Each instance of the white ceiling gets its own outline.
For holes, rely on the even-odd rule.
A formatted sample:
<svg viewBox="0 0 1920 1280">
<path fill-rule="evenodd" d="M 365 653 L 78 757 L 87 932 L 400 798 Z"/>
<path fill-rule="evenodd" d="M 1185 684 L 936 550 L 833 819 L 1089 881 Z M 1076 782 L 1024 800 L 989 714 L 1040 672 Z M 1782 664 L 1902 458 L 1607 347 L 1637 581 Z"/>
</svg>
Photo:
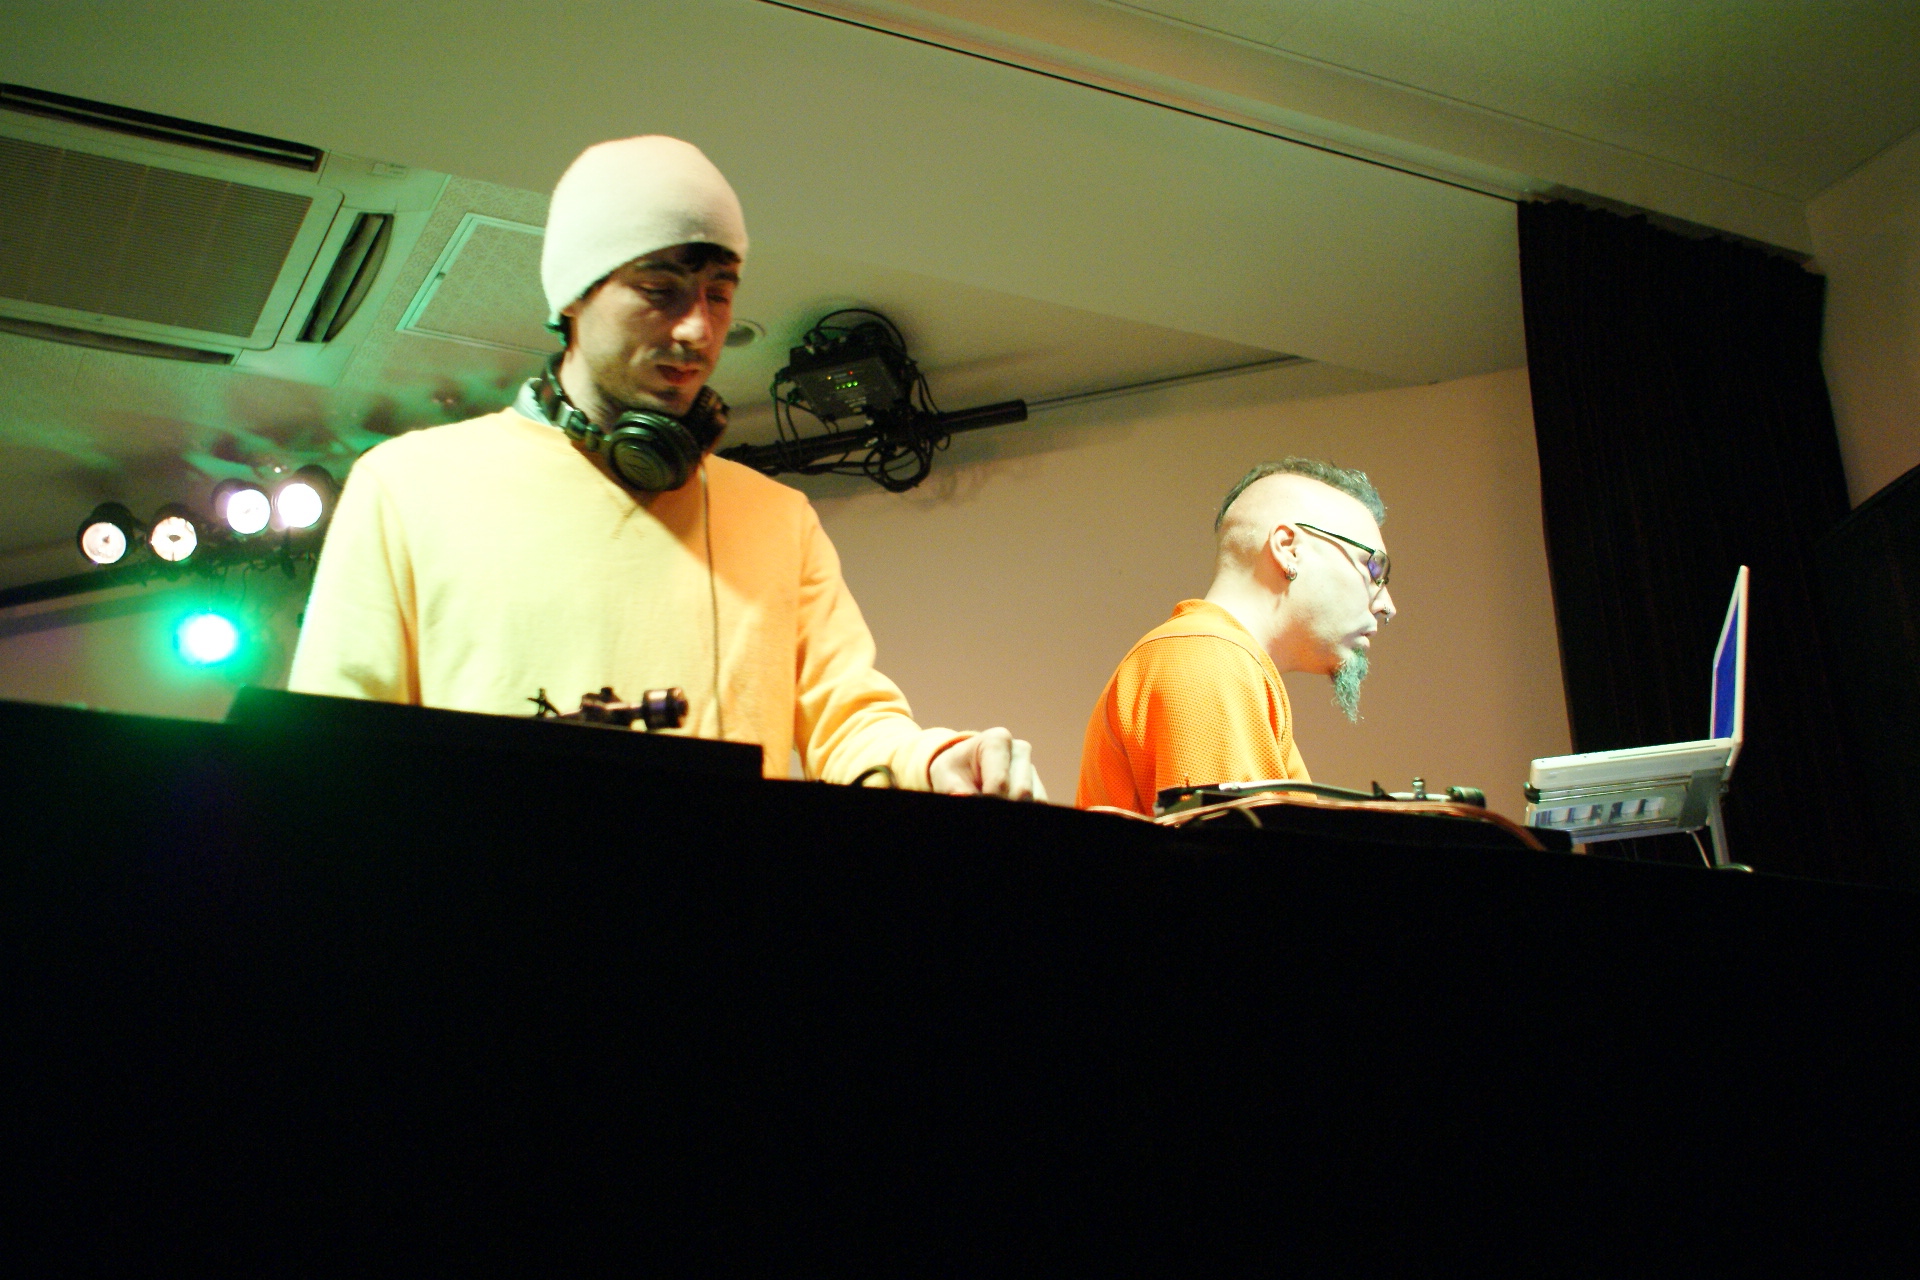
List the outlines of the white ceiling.
<svg viewBox="0 0 1920 1280">
<path fill-rule="evenodd" d="M 1857 0 L 1829 5 L 1792 0 L 913 0 L 779 0 L 784 3 L 1016 64 L 1489 190 L 1523 196 L 1572 189 L 1804 252 L 1810 250 L 1805 201 L 1920 128 L 1920 8 L 1910 0 Z"/>
<path fill-rule="evenodd" d="M 105 496 L 147 506 L 209 486 L 220 470 L 347 455 L 387 432 L 500 404 L 531 359 L 393 331 L 402 309 L 466 212 L 538 223 L 552 179 L 587 142 L 641 131 L 673 132 L 702 144 L 740 189 L 754 239 L 740 311 L 767 326 L 766 342 L 729 355 L 718 381 L 747 440 L 765 432 L 752 407 L 796 334 L 832 305 L 873 304 L 899 320 L 947 405 L 1051 396 L 1293 352 L 1390 382 L 1431 381 L 1513 366 L 1524 358 L 1510 196 L 1567 186 L 1801 248 L 1805 199 L 1920 123 L 1920 19 L 1913 4 L 1831 6 L 1650 0 L 1641 3 L 1183 0 L 971 0 L 663 3 L 428 0 L 382 6 L 310 0 L 70 4 L 16 4 L 0 54 L 0 79 L 456 175 L 419 246 L 394 272 L 375 332 L 333 389 L 0 336 L 0 494 L 0 585 L 69 570 L 76 518 Z"/>
<path fill-rule="evenodd" d="M 1920 126 L 1920 6 L 1906 0 L 1854 3 L 1767 2 L 1763 0 L 1145 0 L 1120 5 L 1342 70 L 1805 201 Z"/>
</svg>

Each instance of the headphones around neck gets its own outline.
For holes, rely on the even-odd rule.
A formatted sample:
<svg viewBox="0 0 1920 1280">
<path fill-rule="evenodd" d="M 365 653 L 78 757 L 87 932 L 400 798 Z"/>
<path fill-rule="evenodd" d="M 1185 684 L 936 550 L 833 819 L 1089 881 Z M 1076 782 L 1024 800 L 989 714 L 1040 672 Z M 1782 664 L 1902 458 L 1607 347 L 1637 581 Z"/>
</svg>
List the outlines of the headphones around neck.
<svg viewBox="0 0 1920 1280">
<path fill-rule="evenodd" d="M 728 423 L 728 409 L 723 399 L 709 386 L 702 387 L 686 414 L 678 418 L 652 410 L 633 410 L 622 414 L 610 428 L 601 429 L 567 399 L 558 377 L 563 352 L 553 355 L 533 385 L 536 403 L 549 422 L 563 431 L 577 448 L 590 455 L 604 455 L 615 475 L 626 485 L 641 492 L 661 492 L 677 489 L 690 480 L 707 450 L 716 442 Z"/>
</svg>

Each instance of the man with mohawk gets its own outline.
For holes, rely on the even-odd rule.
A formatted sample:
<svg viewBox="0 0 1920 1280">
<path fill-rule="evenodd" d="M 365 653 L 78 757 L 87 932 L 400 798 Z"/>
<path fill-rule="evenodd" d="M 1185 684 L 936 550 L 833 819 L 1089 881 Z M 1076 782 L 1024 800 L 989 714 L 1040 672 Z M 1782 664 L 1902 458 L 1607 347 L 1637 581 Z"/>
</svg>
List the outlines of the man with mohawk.
<svg viewBox="0 0 1920 1280">
<path fill-rule="evenodd" d="M 1373 634 L 1396 614 L 1387 583 L 1391 566 L 1378 528 L 1386 509 L 1365 475 L 1313 459 L 1291 458 L 1254 467 L 1226 494 L 1215 523 L 1218 545 L 1215 576 L 1204 598 L 1180 602 L 1171 617 L 1132 647 L 1102 693 L 1086 731 L 1076 805 L 1120 808 L 1151 815 L 1159 790 L 1187 785 L 1310 777 L 1293 735 L 1291 709 L 1281 673 L 1304 672 L 1331 677 L 1336 705 L 1355 720 Z"/>
</svg>

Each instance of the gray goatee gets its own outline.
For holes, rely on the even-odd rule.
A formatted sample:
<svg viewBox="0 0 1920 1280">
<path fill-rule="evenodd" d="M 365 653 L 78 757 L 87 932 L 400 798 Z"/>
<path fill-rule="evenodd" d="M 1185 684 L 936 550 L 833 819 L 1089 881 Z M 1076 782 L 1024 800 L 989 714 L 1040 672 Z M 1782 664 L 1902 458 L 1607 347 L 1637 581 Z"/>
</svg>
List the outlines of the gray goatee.
<svg viewBox="0 0 1920 1280">
<path fill-rule="evenodd" d="M 1356 649 L 1350 652 L 1332 674 L 1333 702 L 1346 716 L 1350 722 L 1357 723 L 1359 716 L 1359 702 L 1361 686 L 1368 672 L 1369 660 L 1366 651 Z"/>
</svg>

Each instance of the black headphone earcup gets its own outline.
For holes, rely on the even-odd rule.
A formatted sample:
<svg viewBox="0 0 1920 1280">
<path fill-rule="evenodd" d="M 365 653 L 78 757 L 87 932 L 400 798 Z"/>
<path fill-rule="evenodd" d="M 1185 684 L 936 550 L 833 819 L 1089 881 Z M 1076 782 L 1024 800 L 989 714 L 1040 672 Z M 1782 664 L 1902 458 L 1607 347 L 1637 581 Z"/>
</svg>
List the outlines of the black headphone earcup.
<svg viewBox="0 0 1920 1280">
<path fill-rule="evenodd" d="M 642 492 L 661 492 L 677 489 L 690 480 L 704 450 L 680 422 L 660 414 L 638 413 L 623 416 L 608 436 L 605 449 L 609 465 L 624 483 Z"/>
<path fill-rule="evenodd" d="M 727 425 L 728 409 L 723 399 L 709 387 L 703 387 L 686 415 L 678 419 L 650 411 L 636 411 L 623 415 L 606 436 L 604 447 L 610 466 L 624 483 L 640 491 L 661 492 L 679 488 L 691 479 L 705 453 L 716 441 Z"/>
<path fill-rule="evenodd" d="M 557 375 L 565 352 L 551 356 L 542 375 L 532 383 L 537 404 L 548 421 L 562 430 L 581 452 L 604 455 L 609 466 L 622 483 L 642 492 L 663 492 L 680 488 L 691 479 L 707 449 L 715 443 L 727 425 L 728 405 L 711 387 L 702 387 L 685 417 L 677 419 L 661 413 L 641 410 L 623 414 L 610 430 L 603 432 L 566 399 Z"/>
</svg>

